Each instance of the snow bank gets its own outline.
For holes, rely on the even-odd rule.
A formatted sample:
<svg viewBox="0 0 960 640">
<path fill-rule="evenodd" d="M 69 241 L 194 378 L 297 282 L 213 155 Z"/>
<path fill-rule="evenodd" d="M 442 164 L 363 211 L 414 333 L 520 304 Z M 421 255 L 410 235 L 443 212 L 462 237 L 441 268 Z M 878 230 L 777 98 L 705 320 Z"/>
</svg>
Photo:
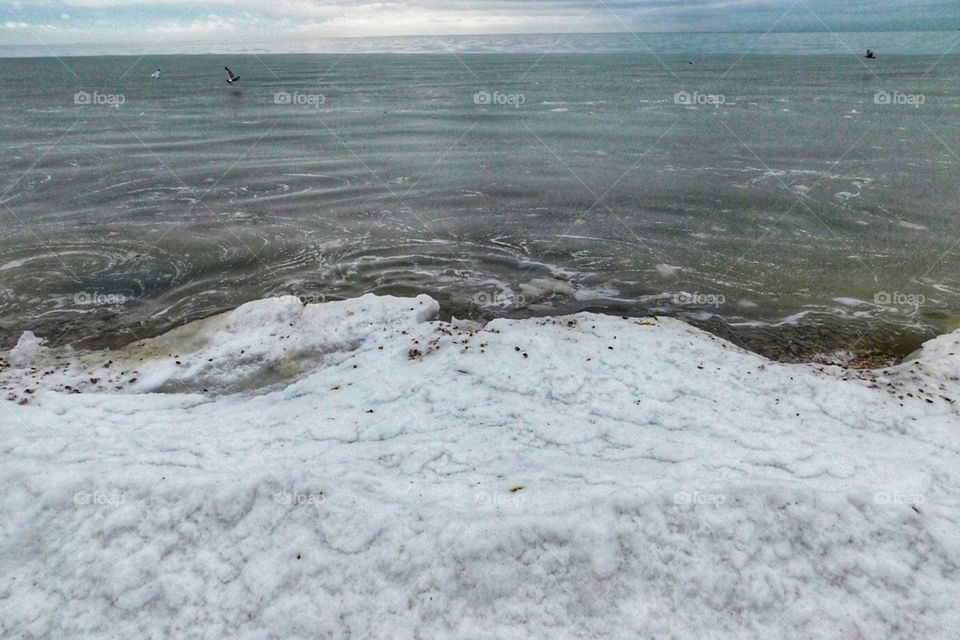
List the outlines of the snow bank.
<svg viewBox="0 0 960 640">
<path fill-rule="evenodd" d="M 330 364 L 352 352 L 366 341 L 372 332 L 386 332 L 397 326 L 402 328 L 424 322 L 437 314 L 438 304 L 426 295 L 398 304 L 386 303 L 372 295 L 355 300 L 317 305 L 304 305 L 296 296 L 286 296 L 245 304 L 233 311 L 183 326 L 157 338 L 137 342 L 120 351 L 76 355 L 69 351 L 57 352 L 42 348 L 43 340 L 26 331 L 8 359 L 19 366 L 17 383 L 4 387 L 8 391 L 24 390 L 32 385 L 62 391 L 190 392 L 229 393 L 260 388 L 294 378 L 322 364 Z"/>
<path fill-rule="evenodd" d="M 116 352 L 85 354 L 43 348 L 36 337 L 26 338 L 0 379 L 11 400 L 0 407 L 0 637 L 433 638 L 953 638 L 960 625 L 960 445 L 958 333 L 940 337 L 900 368 L 855 374 L 834 368 L 773 363 L 677 321 L 624 319 L 588 314 L 542 320 L 496 320 L 481 329 L 429 320 L 438 311 L 434 300 L 366 296 L 352 301 L 304 306 L 292 298 L 264 300 Z"/>
</svg>

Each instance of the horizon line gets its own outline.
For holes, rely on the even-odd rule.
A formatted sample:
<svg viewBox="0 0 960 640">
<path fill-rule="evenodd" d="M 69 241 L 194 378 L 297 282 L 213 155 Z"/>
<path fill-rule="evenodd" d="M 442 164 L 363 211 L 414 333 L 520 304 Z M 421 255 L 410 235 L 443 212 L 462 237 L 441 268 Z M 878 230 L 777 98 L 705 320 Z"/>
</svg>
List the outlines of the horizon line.
<svg viewBox="0 0 960 640">
<path fill-rule="evenodd" d="M 878 29 L 866 30 L 844 29 L 788 29 L 764 31 L 754 30 L 654 30 L 644 31 L 638 30 L 567 32 L 513 32 L 479 33 L 372 35 L 366 36 L 304 36 L 300 38 L 288 38 L 287 42 L 317 41 L 387 40 L 394 39 L 427 38 L 443 39 L 448 38 L 483 37 L 559 36 L 563 37 L 576 36 L 647 35 L 750 35 L 836 33 L 861 34 L 878 33 L 948 33 L 956 31 L 960 32 L 960 28 L 944 28 L 937 29 Z M 139 43 L 132 41 L 106 41 L 104 42 L 79 42 L 53 43 L 37 42 L 0 45 L 0 49 L 11 49 L 33 47 L 129 47 Z M 175 40 L 167 43 L 172 46 L 181 45 L 201 45 L 208 41 L 213 46 L 218 46 L 248 43 L 276 43 L 280 41 L 275 38 L 243 38 L 234 40 Z M 116 54 L 120 55 L 138 55 L 136 54 Z M 168 53 L 159 55 L 177 55 Z"/>
</svg>

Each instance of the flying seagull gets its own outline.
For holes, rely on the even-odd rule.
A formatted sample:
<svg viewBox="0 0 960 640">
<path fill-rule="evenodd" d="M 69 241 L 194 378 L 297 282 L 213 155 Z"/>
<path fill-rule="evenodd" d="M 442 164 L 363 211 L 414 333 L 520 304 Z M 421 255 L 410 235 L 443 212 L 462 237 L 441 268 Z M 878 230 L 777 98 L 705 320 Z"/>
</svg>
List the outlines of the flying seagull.
<svg viewBox="0 0 960 640">
<path fill-rule="evenodd" d="M 159 79 L 161 75 L 161 73 L 160 69 L 158 69 L 152 73 L 151 77 L 155 79 Z"/>
<path fill-rule="evenodd" d="M 239 81 L 240 77 L 235 75 L 227 66 L 225 69 L 227 76 L 226 80 L 228 84 L 233 84 Z"/>
</svg>

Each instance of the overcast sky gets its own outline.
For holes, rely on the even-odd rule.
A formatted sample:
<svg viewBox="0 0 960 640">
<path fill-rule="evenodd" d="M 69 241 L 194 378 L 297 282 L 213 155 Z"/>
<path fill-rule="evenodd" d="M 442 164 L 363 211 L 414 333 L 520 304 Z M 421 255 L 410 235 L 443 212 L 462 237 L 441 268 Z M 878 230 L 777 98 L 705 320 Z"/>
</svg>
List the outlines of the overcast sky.
<svg viewBox="0 0 960 640">
<path fill-rule="evenodd" d="M 159 40 L 215 43 L 245 39 L 262 41 L 322 37 L 512 33 L 705 31 L 864 31 L 960 29 L 960 0 L 402 0 L 379 2 L 358 0 L 206 0 L 199 2 L 171 0 L 0 0 L 0 45 L 91 43 L 130 43 Z"/>
</svg>

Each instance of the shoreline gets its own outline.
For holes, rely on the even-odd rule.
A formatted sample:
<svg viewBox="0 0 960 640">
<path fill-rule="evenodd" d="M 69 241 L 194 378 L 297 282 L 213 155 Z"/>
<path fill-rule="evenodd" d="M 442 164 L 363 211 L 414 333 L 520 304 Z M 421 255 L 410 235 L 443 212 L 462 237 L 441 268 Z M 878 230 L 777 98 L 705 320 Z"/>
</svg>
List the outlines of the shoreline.
<svg viewBox="0 0 960 640">
<path fill-rule="evenodd" d="M 952 332 L 947 328 L 938 333 L 876 322 L 867 324 L 875 330 L 879 324 L 887 329 L 886 334 L 863 334 L 858 324 L 830 315 L 823 316 L 828 324 L 754 323 L 745 325 L 731 322 L 719 315 L 711 315 L 703 319 L 671 314 L 648 314 L 624 305 L 565 305 L 556 307 L 553 311 L 529 310 L 496 313 L 475 305 L 461 303 L 451 304 L 441 299 L 437 319 L 447 322 L 457 318 L 482 325 L 497 319 L 514 320 L 532 320 L 559 318 L 580 313 L 591 313 L 620 319 L 670 318 L 697 328 L 757 355 L 782 364 L 826 364 L 852 369 L 878 369 L 900 364 L 919 349 L 924 342 Z M 142 334 L 134 334 L 129 327 L 118 326 L 111 329 L 104 321 L 94 320 L 95 325 L 114 337 L 89 338 L 68 342 L 44 341 L 48 346 L 85 353 L 122 350 L 138 342 L 160 338 L 164 335 L 233 311 L 257 299 L 237 306 L 179 322 L 158 324 L 157 328 Z M 46 340 L 43 330 L 31 327 L 9 337 L 6 348 L 0 347 L 0 368 L 3 362 L 2 354 L 12 349 L 23 332 L 37 333 Z M 317 297 L 298 296 L 303 305 Z M 347 302 L 357 298 L 347 298 L 328 302 Z M 404 291 L 393 295 L 411 295 Z M 117 335 L 127 336 L 118 340 Z"/>
<path fill-rule="evenodd" d="M 322 346 L 309 342 L 298 347 L 294 355 L 288 354 L 286 345 L 262 354 L 248 363 L 247 379 L 219 391 L 217 376 L 224 372 L 221 360 L 241 359 L 251 361 L 246 349 L 237 348 L 202 358 L 196 353 L 219 341 L 221 332 L 231 333 L 231 318 L 252 313 L 265 316 L 268 323 L 277 321 L 269 311 L 274 307 L 293 315 L 343 308 L 362 307 L 370 301 L 416 301 L 418 308 L 410 307 L 417 320 L 445 327 L 444 332 L 483 332 L 500 323 L 528 325 L 563 324 L 582 317 L 615 324 L 653 326 L 669 323 L 775 366 L 804 368 L 832 375 L 840 379 L 876 381 L 878 377 L 886 379 L 886 372 L 907 368 L 920 357 L 927 345 L 955 340 L 960 344 L 960 330 L 944 333 L 896 355 L 879 352 L 861 353 L 839 350 L 832 353 L 816 352 L 802 358 L 783 352 L 784 345 L 769 341 L 770 348 L 784 357 L 780 360 L 748 347 L 742 336 L 720 320 L 707 330 L 699 323 L 666 316 L 634 316 L 588 311 L 559 315 L 525 315 L 521 317 L 457 318 L 425 293 L 412 298 L 367 294 L 357 298 L 308 304 L 303 298 L 290 295 L 251 301 L 231 310 L 185 323 L 154 337 L 134 340 L 118 347 L 101 349 L 78 349 L 73 345 L 48 345 L 44 337 L 25 330 L 12 350 L 0 351 L 0 397 L 23 406 L 32 404 L 38 392 L 77 394 L 92 393 L 230 393 L 245 391 L 272 393 L 311 375 L 314 368 L 323 366 Z M 199 367 L 206 370 L 199 381 L 184 381 L 180 372 Z M 254 341 L 246 346 L 256 352 L 255 338 L 262 328 L 246 327 L 253 335 L 239 338 Z M 917 389 L 917 396 L 943 397 L 953 406 L 954 398 Z M 411 361 L 424 355 L 418 342 L 408 351 Z M 339 328 L 324 322 L 323 330 L 339 332 Z M 153 369 L 153 373 L 140 373 L 144 367 Z"/>
</svg>

